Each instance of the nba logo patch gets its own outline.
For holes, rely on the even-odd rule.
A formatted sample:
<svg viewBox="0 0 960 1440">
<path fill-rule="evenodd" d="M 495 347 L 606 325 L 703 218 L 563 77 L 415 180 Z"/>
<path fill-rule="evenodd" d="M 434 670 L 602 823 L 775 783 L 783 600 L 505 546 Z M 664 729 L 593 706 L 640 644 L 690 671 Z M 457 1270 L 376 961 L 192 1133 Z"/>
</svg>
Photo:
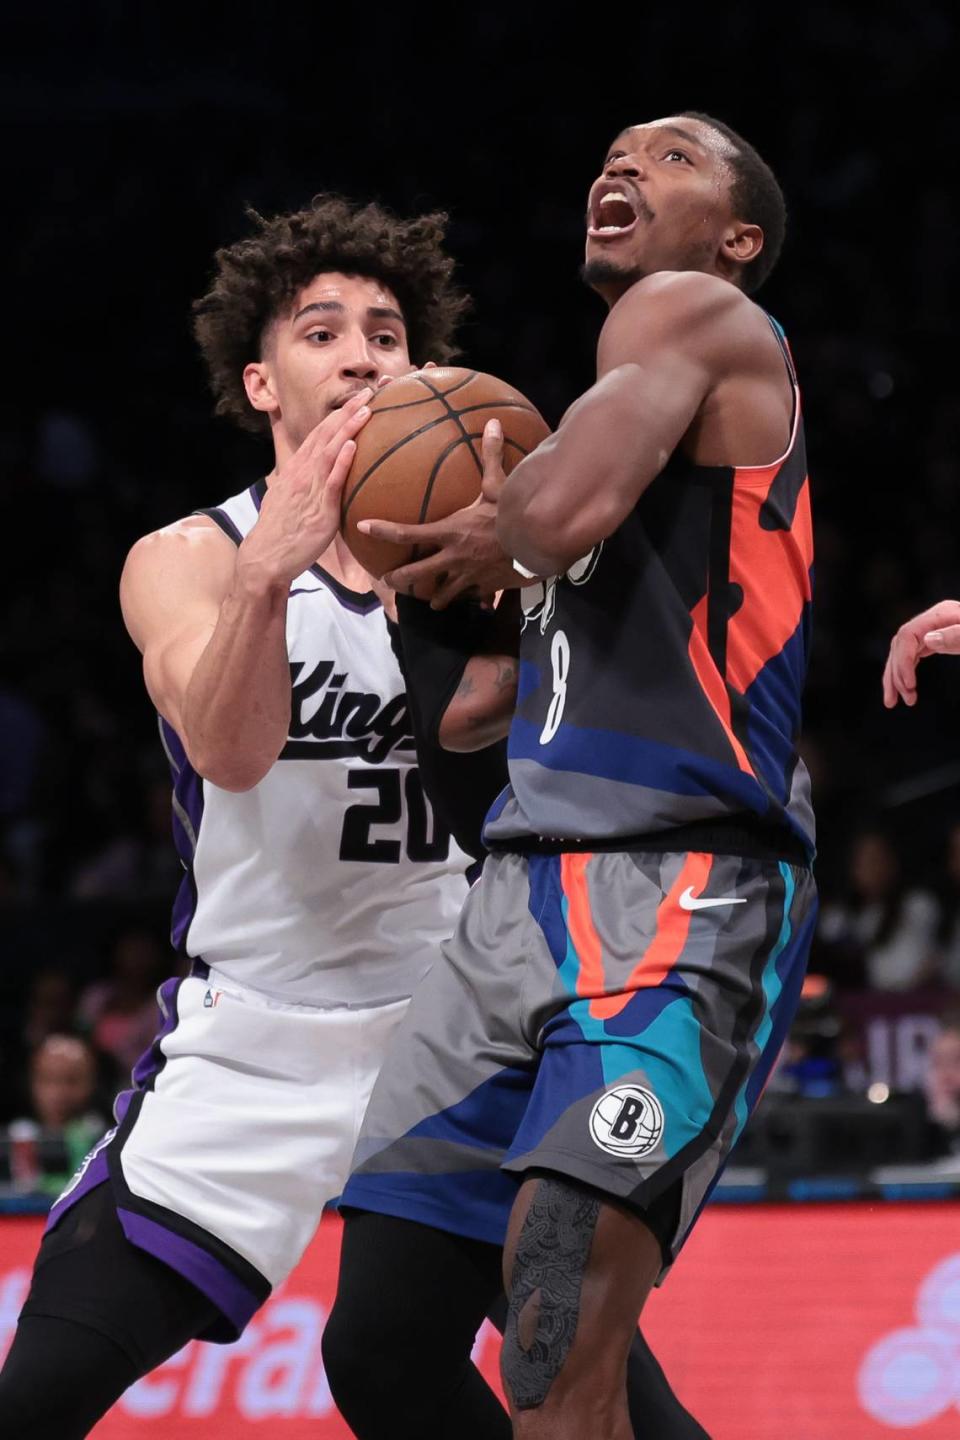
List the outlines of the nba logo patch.
<svg viewBox="0 0 960 1440">
<path fill-rule="evenodd" d="M 659 1101 L 651 1091 L 635 1085 L 622 1085 L 607 1091 L 596 1103 L 591 1113 L 589 1124 L 592 1138 L 599 1147 L 612 1155 L 637 1157 L 645 1155 L 655 1149 L 662 1137 L 665 1124 L 665 1116 Z"/>
</svg>

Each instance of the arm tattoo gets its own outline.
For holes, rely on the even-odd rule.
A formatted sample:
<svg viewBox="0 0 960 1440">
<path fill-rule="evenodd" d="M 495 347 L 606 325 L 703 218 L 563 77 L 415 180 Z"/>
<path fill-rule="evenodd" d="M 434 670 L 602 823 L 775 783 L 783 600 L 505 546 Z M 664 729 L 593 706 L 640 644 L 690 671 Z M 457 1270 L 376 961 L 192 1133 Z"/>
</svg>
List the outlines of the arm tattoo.
<svg viewBox="0 0 960 1440">
<path fill-rule="evenodd" d="M 477 687 L 475 681 L 467 671 L 465 671 L 457 687 L 454 698 L 463 698 L 473 694 Z"/>
<path fill-rule="evenodd" d="M 487 727 L 499 716 L 507 715 L 513 706 L 518 676 L 518 662 L 511 657 L 478 656 L 471 659 L 455 692 L 454 699 L 462 700 L 477 696 L 482 709 L 480 714 L 469 713 L 465 718 L 467 727 L 473 730 L 479 730 Z"/>
<path fill-rule="evenodd" d="M 511 1294 L 501 1369 L 517 1409 L 532 1409 L 544 1402 L 574 1343 L 579 1315 L 581 1288 L 601 1205 L 600 1197 L 559 1179 L 540 1179 L 519 1236 L 511 1283 Z"/>
<path fill-rule="evenodd" d="M 498 661 L 495 683 L 497 689 L 502 690 L 515 687 L 518 679 L 518 662 L 512 659 Z"/>
</svg>

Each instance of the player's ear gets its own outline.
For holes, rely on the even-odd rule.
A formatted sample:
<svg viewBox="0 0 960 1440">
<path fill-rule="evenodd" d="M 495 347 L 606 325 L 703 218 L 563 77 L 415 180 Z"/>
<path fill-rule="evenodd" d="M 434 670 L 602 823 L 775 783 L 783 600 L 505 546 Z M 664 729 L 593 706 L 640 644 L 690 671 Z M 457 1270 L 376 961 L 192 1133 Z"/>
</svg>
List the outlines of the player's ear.
<svg viewBox="0 0 960 1440">
<path fill-rule="evenodd" d="M 721 245 L 721 257 L 730 268 L 740 268 L 748 264 L 759 255 L 764 243 L 763 230 L 757 225 L 734 221 L 729 225 L 722 238 Z"/>
<path fill-rule="evenodd" d="M 243 381 L 248 399 L 254 409 L 269 414 L 279 410 L 279 402 L 274 390 L 269 366 L 263 361 L 248 363 L 243 372 Z"/>
</svg>

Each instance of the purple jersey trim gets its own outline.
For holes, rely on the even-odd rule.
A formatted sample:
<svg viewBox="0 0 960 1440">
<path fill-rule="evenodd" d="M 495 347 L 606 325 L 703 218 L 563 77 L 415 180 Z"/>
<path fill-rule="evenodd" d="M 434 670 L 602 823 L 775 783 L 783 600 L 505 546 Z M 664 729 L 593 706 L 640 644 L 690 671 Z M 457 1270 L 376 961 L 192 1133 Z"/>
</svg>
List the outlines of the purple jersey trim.
<svg viewBox="0 0 960 1440">
<path fill-rule="evenodd" d="M 190 1281 L 225 1315 L 240 1334 L 261 1304 L 260 1300 L 230 1271 L 200 1246 L 143 1215 L 118 1207 L 117 1213 L 128 1241 L 166 1264 Z"/>
<path fill-rule="evenodd" d="M 139 1059 L 132 1073 L 132 1083 L 137 1090 L 147 1088 L 166 1062 L 166 1058 L 162 1051 L 162 1041 L 173 1032 L 178 1022 L 177 994 L 183 981 L 181 977 L 171 977 L 160 986 L 158 993 L 158 1002 L 163 1018 L 163 1022 L 149 1049 Z"/>
<path fill-rule="evenodd" d="M 316 563 L 309 568 L 309 573 L 319 579 L 343 608 L 359 614 L 369 614 L 382 607 L 381 602 L 374 591 L 360 592 L 352 590 L 343 584 Z"/>
<path fill-rule="evenodd" d="M 174 901 L 171 923 L 171 942 L 178 951 L 185 951 L 188 932 L 196 909 L 197 897 L 193 863 L 204 810 L 203 782 L 188 760 L 184 746 L 176 732 L 163 718 L 158 716 L 161 741 L 170 767 L 172 783 L 172 828 L 176 850 L 186 872 Z"/>
<path fill-rule="evenodd" d="M 186 952 L 186 938 L 196 910 L 197 900 L 192 872 L 184 877 L 174 903 L 171 921 L 171 944 L 179 952 Z"/>
<path fill-rule="evenodd" d="M 47 1218 L 44 1234 L 50 1231 L 73 1205 L 91 1191 L 109 1179 L 107 1152 L 107 1144 L 114 1134 L 113 1130 L 100 1143 L 102 1147 L 94 1154 L 82 1176 L 72 1189 L 60 1196 L 53 1204 Z"/>
<path fill-rule="evenodd" d="M 162 1049 L 162 1043 L 175 1029 L 179 1020 L 177 1002 L 179 989 L 184 980 L 180 977 L 171 977 L 161 985 L 157 994 L 162 1017 L 161 1027 L 148 1048 L 137 1061 L 131 1076 L 132 1086 L 118 1094 L 115 1100 L 113 1110 L 116 1124 L 120 1125 L 124 1119 L 132 1099 L 138 1092 L 152 1088 L 156 1077 L 166 1064 L 166 1057 Z"/>
</svg>

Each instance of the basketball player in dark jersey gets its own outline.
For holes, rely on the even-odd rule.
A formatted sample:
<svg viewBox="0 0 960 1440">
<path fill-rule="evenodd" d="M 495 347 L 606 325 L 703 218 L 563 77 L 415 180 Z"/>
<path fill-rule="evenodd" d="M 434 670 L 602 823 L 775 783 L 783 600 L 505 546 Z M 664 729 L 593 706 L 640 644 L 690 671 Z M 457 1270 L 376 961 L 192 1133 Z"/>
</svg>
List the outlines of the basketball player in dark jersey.
<svg viewBox="0 0 960 1440">
<path fill-rule="evenodd" d="M 420 773 L 436 815 L 464 851 L 477 859 L 477 874 L 488 852 L 482 841 L 482 823 L 491 803 L 508 782 L 506 732 L 516 695 L 520 611 L 515 592 L 506 592 L 496 612 L 471 603 L 435 610 L 416 598 L 398 594 L 391 634 L 406 684 Z M 500 1428 L 491 1426 L 486 1383 L 464 1355 L 455 1360 L 456 1329 L 451 1337 L 448 1315 L 464 1306 L 459 1271 L 451 1275 L 445 1295 L 442 1270 L 429 1276 L 429 1296 L 435 1301 L 425 1322 L 411 1328 L 407 1344 L 390 1348 L 390 1362 L 399 1381 L 395 1388 L 370 1387 L 366 1404 L 369 1417 L 382 1405 L 386 1424 L 396 1429 L 397 1410 L 410 1418 L 415 1428 L 422 1395 L 435 1393 L 437 1371 L 448 1363 L 464 1376 L 435 1428 L 438 1434 L 499 1436 Z M 635 1440 L 707 1440 L 706 1432 L 680 1403 L 639 1329 L 632 1338 L 627 1365 L 627 1398 Z M 493 1246 L 478 1245 L 473 1254 L 478 1273 L 499 1280 L 501 1258 Z M 505 1321 L 505 1303 L 498 1299 L 490 1307 L 490 1318 L 502 1333 Z M 500 445 L 488 438 L 483 444 L 489 469 L 499 461 Z M 429 1374 L 423 1371 L 429 1355 Z"/>
<path fill-rule="evenodd" d="M 510 784 L 488 814 L 483 839 L 492 853 L 451 940 L 418 991 L 373 1092 L 344 1200 L 347 1217 L 338 1300 L 324 1340 L 331 1387 L 360 1440 L 386 1434 L 363 1409 L 370 1359 L 417 1318 L 390 1309 L 392 1271 L 428 1276 L 416 1309 L 429 1311 L 429 1277 L 440 1272 L 445 1295 L 456 1277 L 482 1314 L 475 1247 L 505 1240 L 504 1277 L 511 1301 L 501 1363 L 517 1437 L 624 1440 L 631 1434 L 624 1381 L 627 1349 L 648 1293 L 677 1257 L 759 1095 L 796 1008 L 815 920 L 814 831 L 808 777 L 796 749 L 809 631 L 812 553 L 809 494 L 796 374 L 780 328 L 749 299 L 775 263 L 785 227 L 782 195 L 769 169 L 744 139 L 708 117 L 688 113 L 624 129 L 589 194 L 585 277 L 611 307 L 599 342 L 597 383 L 506 482 L 489 463 L 484 488 L 497 501 L 496 536 L 524 578 L 553 577 L 525 590 L 517 706 L 508 742 Z M 425 1400 L 417 1434 L 440 1434 Z"/>
</svg>

